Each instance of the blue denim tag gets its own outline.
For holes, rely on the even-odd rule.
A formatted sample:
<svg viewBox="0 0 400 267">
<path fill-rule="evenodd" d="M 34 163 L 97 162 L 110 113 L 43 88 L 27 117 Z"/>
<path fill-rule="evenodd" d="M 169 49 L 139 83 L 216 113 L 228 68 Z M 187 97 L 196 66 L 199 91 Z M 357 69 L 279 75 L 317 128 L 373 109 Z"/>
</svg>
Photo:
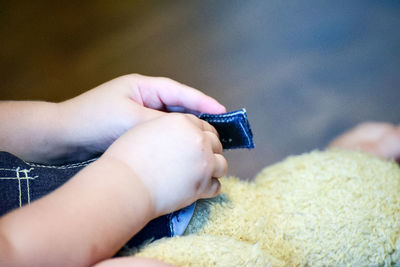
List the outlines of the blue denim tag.
<svg viewBox="0 0 400 267">
<path fill-rule="evenodd" d="M 247 116 L 245 109 L 239 110 L 222 114 L 207 114 L 203 113 L 198 117 L 208 122 L 215 127 L 218 133 L 219 133 L 219 137 L 224 149 L 246 148 L 250 149 L 254 148 L 253 136 Z"/>
</svg>

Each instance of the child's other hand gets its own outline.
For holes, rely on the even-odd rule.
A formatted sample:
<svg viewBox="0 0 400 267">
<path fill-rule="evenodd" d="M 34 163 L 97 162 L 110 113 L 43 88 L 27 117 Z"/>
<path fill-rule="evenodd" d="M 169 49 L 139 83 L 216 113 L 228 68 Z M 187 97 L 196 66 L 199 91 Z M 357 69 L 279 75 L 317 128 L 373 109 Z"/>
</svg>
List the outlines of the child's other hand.
<svg viewBox="0 0 400 267">
<path fill-rule="evenodd" d="M 352 150 L 360 149 L 362 151 L 381 157 L 392 159 L 400 159 L 400 127 L 389 123 L 373 122 L 367 122 L 358 125 L 349 131 L 336 138 L 330 143 L 329 147 L 334 147 Z"/>
<path fill-rule="evenodd" d="M 111 145 L 107 151 L 103 154 L 102 159 L 117 160 L 126 164 L 148 189 L 152 202 L 152 209 L 155 217 L 168 213 L 191 204 L 199 198 L 208 198 L 216 196 L 220 189 L 220 184 L 217 178 L 225 175 L 227 168 L 227 160 L 221 155 L 222 147 L 215 129 L 208 123 L 192 115 L 186 114 L 170 114 L 141 124 L 127 132 Z"/>
<path fill-rule="evenodd" d="M 80 160 L 90 157 L 107 149 L 109 145 L 130 128 L 144 122 L 166 114 L 168 106 L 179 106 L 189 110 L 208 113 L 222 113 L 226 112 L 225 108 L 214 99 L 195 89 L 179 83 L 168 78 L 150 77 L 135 74 L 131 74 L 114 79 L 76 97 L 59 104 L 63 131 L 63 139 L 73 147 L 78 148 Z"/>
</svg>

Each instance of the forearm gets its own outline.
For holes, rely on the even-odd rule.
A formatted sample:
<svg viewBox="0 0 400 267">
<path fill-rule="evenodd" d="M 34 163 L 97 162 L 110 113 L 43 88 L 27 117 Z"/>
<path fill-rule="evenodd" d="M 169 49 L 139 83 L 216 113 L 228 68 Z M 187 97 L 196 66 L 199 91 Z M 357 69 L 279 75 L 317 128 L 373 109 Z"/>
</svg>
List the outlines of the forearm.
<svg viewBox="0 0 400 267">
<path fill-rule="evenodd" d="M 152 218 L 152 206 L 148 192 L 139 179 L 135 178 L 131 170 L 120 162 L 109 159 L 100 159 L 83 170 L 63 186 L 51 194 L 35 202 L 31 205 L 12 212 L 0 219 L 0 259 L 9 259 L 8 265 L 53 266 L 57 265 L 82 266 L 90 265 L 111 256 Z"/>
<path fill-rule="evenodd" d="M 27 161 L 44 162 L 54 162 L 55 159 L 65 157 L 69 154 L 73 153 L 73 147 L 63 139 L 62 129 L 63 129 L 59 111 L 58 104 L 38 101 L 2 101 L 0 105 L 0 150 L 7 151 L 18 156 Z"/>
</svg>

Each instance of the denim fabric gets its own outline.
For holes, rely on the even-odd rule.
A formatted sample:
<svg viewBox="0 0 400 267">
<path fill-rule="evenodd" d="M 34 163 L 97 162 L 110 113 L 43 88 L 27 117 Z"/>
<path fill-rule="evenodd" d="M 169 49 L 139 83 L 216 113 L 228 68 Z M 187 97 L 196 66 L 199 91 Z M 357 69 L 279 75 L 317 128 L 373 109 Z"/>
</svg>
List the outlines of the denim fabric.
<svg viewBox="0 0 400 267">
<path fill-rule="evenodd" d="M 196 203 L 193 204 L 180 210 L 174 212 L 170 214 L 159 217 L 149 222 L 145 227 L 145 228 L 138 233 L 125 245 L 125 249 L 128 248 L 138 247 L 142 244 L 146 242 L 159 239 L 165 237 L 170 237 L 178 235 L 182 235 L 188 224 L 193 215 Z"/>
<path fill-rule="evenodd" d="M 66 182 L 83 168 L 97 159 L 93 159 L 83 162 L 59 166 L 50 166 L 26 162 L 7 152 L 0 152 L 0 216 L 12 210 L 23 206 L 55 190 Z M 206 114 L 201 114 L 200 118 L 206 120 L 216 128 L 219 134 L 224 149 L 241 148 L 253 148 L 252 133 L 247 118 L 245 110 L 241 110 L 218 115 Z M 195 202 L 192 205 L 180 210 L 167 215 L 162 216 L 151 221 L 125 245 L 128 247 L 136 247 L 148 240 L 155 240 L 164 237 L 169 237 L 182 234 L 187 226 L 194 212 Z"/>
<path fill-rule="evenodd" d="M 48 166 L 26 162 L 6 152 L 0 152 L 0 216 L 11 210 L 30 203 L 39 198 L 53 191 L 57 188 L 62 185 L 84 167 L 94 161 L 94 159 L 79 163 L 60 166 Z"/>
<path fill-rule="evenodd" d="M 247 148 L 251 149 L 254 148 L 253 136 L 247 116 L 245 109 L 239 110 L 227 113 L 215 115 L 216 114 L 201 114 L 199 117 L 214 126 L 219 134 L 219 137 L 224 149 Z"/>
<path fill-rule="evenodd" d="M 0 152 L 0 216 L 12 210 L 31 203 L 35 200 L 53 191 L 65 183 L 83 168 L 95 160 L 95 159 L 73 164 L 58 166 L 51 166 L 25 162 L 11 154 L 6 152 Z M 157 218 L 149 223 L 127 243 L 128 247 L 138 246 L 147 240 L 155 240 L 166 236 L 170 237 L 176 234 L 174 230 L 177 226 L 172 223 L 177 217 L 181 217 L 185 215 L 190 217 L 194 214 L 192 209 L 183 209 L 167 215 Z M 182 224 L 186 222 L 181 220 Z"/>
</svg>

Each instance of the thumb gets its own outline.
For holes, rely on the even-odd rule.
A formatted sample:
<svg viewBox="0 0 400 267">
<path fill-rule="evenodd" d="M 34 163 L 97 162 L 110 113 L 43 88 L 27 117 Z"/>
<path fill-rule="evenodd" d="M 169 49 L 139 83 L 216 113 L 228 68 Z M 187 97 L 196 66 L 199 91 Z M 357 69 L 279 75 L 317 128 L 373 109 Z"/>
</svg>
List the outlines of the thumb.
<svg viewBox="0 0 400 267">
<path fill-rule="evenodd" d="M 166 106 L 178 106 L 183 107 L 189 110 L 200 112 L 217 114 L 226 112 L 226 108 L 215 99 L 203 93 L 198 90 L 168 78 L 158 77 L 151 77 L 139 75 L 136 75 L 135 83 L 138 90 L 138 94 L 144 106 L 150 107 L 156 109 L 160 109 Z"/>
</svg>

